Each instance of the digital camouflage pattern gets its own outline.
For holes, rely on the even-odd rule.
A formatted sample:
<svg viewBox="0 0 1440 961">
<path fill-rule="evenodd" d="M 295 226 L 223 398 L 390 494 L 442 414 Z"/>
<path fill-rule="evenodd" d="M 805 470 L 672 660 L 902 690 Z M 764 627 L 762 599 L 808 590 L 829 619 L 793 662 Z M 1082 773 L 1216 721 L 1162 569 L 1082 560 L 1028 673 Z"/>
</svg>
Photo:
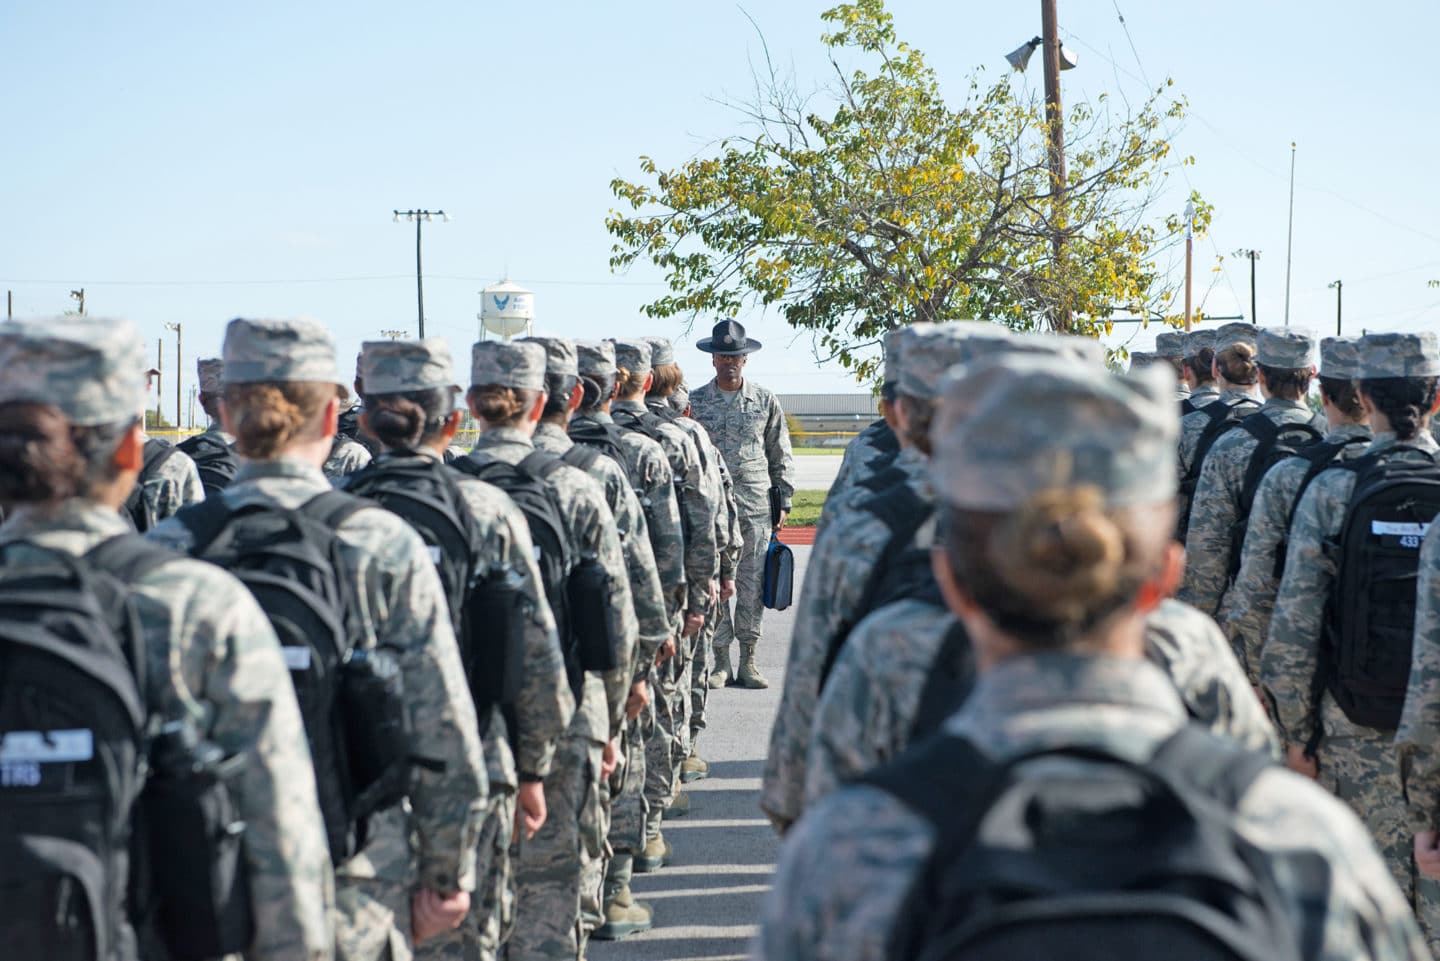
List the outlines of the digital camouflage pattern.
<svg viewBox="0 0 1440 961">
<path fill-rule="evenodd" d="M 518 389 L 544 391 L 545 387 L 546 354 L 542 346 L 534 342 L 520 341 L 507 342 L 490 340 L 477 342 L 472 345 L 471 385 L 476 386 L 502 386 Z"/>
<path fill-rule="evenodd" d="M 458 390 L 448 342 L 439 336 L 419 340 L 400 339 L 363 342 L 357 375 L 363 383 L 366 394 L 387 394 L 451 388 Z"/>
<path fill-rule="evenodd" d="M 1206 428 L 1211 422 L 1209 416 L 1198 409 L 1181 417 L 1178 445 L 1177 474 L 1183 478 L 1188 474 L 1195 457 L 1200 440 Z M 1216 395 L 1210 401 L 1222 401 L 1233 408 L 1238 404 L 1254 405 L 1257 409 L 1260 403 L 1252 387 L 1233 387 L 1222 390 L 1216 389 Z M 1197 394 L 1192 394 L 1192 402 L 1199 408 L 1206 404 L 1197 399 Z"/>
<path fill-rule="evenodd" d="M 383 646 L 398 653 L 418 755 L 443 763 L 443 774 L 420 767 L 412 779 L 409 816 L 396 807 L 371 818 L 367 846 L 337 867 L 337 952 L 344 961 L 410 957 L 409 896 L 416 884 L 444 893 L 475 889 L 476 845 L 487 802 L 487 778 L 473 706 L 440 581 L 421 537 L 396 516 L 380 508 L 361 508 L 336 529 L 345 569 L 339 573 L 351 584 L 360 604 L 356 619 L 364 632 L 356 644 L 366 649 Z M 269 462 L 245 462 L 221 496 L 232 509 L 254 504 L 293 509 L 330 488 L 322 473 L 309 464 L 283 459 Z M 151 540 L 186 553 L 193 547 L 190 532 L 178 518 L 170 518 L 149 533 Z"/>
<path fill-rule="evenodd" d="M 816 542 L 833 526 L 851 516 L 867 501 L 878 493 L 877 486 L 882 478 L 881 470 L 856 477 L 855 482 L 843 489 L 828 496 L 816 526 Z M 929 469 L 929 461 L 923 452 L 912 446 L 905 446 L 882 468 L 884 480 L 894 476 L 885 486 L 900 482 L 911 482 L 915 477 Z M 808 571 L 805 580 L 808 586 L 810 579 Z M 875 485 L 869 483 L 872 479 L 876 481 Z"/>
<path fill-rule="evenodd" d="M 866 479 L 882 466 L 878 461 L 883 461 L 881 446 L 894 444 L 894 431 L 882 417 L 866 426 L 847 444 L 836 477 L 828 491 L 826 503 L 827 508 L 832 499 Z"/>
<path fill-rule="evenodd" d="M 1432 523 L 1422 545 L 1419 563 L 1415 630 L 1407 695 L 1396 740 L 1405 795 L 1408 800 L 1409 826 L 1412 832 L 1433 831 L 1440 827 L 1440 759 L 1440 524 Z"/>
<path fill-rule="evenodd" d="M 315 382 L 340 384 L 333 339 L 325 326 L 309 319 L 254 319 L 236 318 L 227 325 L 223 350 L 225 378 L 228 383 L 283 382 Z"/>
<path fill-rule="evenodd" d="M 14 319 L 0 326 L 0 402 L 23 401 L 55 405 L 73 426 L 119 425 L 138 419 L 145 405 L 146 387 L 144 351 L 138 330 L 130 321 L 70 315 L 30 320 Z"/>
<path fill-rule="evenodd" d="M 1320 360 L 1319 375 L 1326 378 L 1353 380 L 1358 377 L 1360 372 L 1359 349 L 1359 338 L 1326 337 L 1320 341 Z"/>
<path fill-rule="evenodd" d="M 1244 343 L 1252 347 L 1256 346 L 1257 336 L 1260 329 L 1256 325 L 1245 322 L 1229 322 L 1216 329 L 1212 347 L 1217 353 L 1230 345 L 1237 343 Z"/>
<path fill-rule="evenodd" d="M 1377 333 L 1365 335 L 1358 343 L 1359 367 L 1356 377 L 1361 379 L 1440 376 L 1440 340 L 1434 332 L 1425 331 L 1416 333 Z"/>
<path fill-rule="evenodd" d="M 1259 330 L 1256 340 L 1256 362 L 1267 367 L 1293 370 L 1313 367 L 1316 342 L 1314 333 L 1307 330 L 1286 327 L 1282 328 L 1264 328 Z"/>
<path fill-rule="evenodd" d="M 325 961 L 332 956 L 334 888 L 309 751 L 289 675 L 272 628 L 245 588 L 228 573 L 182 555 L 139 578 L 134 584 L 147 661 L 145 699 L 150 710 L 167 719 L 189 717 L 203 737 L 246 761 L 232 786 L 239 815 L 246 823 L 245 850 L 257 939 L 247 956 L 255 959 Z M 7 566 L 43 560 L 36 547 L 78 556 L 112 537 L 128 533 L 130 528 L 113 510 L 77 498 L 50 514 L 22 508 L 0 528 L 0 544 Z"/>
<path fill-rule="evenodd" d="M 212 395 L 222 393 L 224 386 L 224 361 L 219 358 L 202 358 L 197 360 L 197 378 L 200 392 Z"/>
<path fill-rule="evenodd" d="M 1155 344 L 1156 348 L 1155 353 L 1158 357 L 1167 358 L 1181 358 L 1185 357 L 1186 333 L 1178 331 L 1167 331 L 1157 334 Z"/>
<path fill-rule="evenodd" d="M 332 448 L 322 468 L 322 472 L 328 480 L 335 482 L 368 466 L 372 459 L 370 451 L 356 440 L 337 434 L 332 444 Z"/>
<path fill-rule="evenodd" d="M 1279 552 L 1287 542 L 1289 525 L 1305 475 L 1310 469 L 1309 461 L 1289 457 L 1267 472 L 1258 489 L 1249 517 L 1242 550 L 1240 571 L 1221 601 L 1217 617 L 1252 685 L 1259 687 L 1262 646 L 1268 633 L 1279 583 Z M 1370 428 L 1363 424 L 1341 424 L 1325 436 L 1326 443 L 1355 438 L 1371 439 Z M 1363 454 L 1368 444 L 1355 443 L 1341 449 L 1340 460 L 1350 460 Z"/>
<path fill-rule="evenodd" d="M 889 961 L 888 941 L 895 916 L 935 842 L 929 822 L 877 787 L 856 785 L 842 788 L 821 801 L 787 837 L 753 957 L 791 961 Z M 1429 957 L 1410 912 L 1354 815 L 1301 777 L 1278 767 L 1261 774 L 1240 800 L 1231 824 L 1259 852 L 1298 943 L 1319 943 L 1314 957 L 1336 961 L 1360 959 L 1423 959 Z M 1171 683 L 1157 667 L 1138 660 L 1050 655 L 1010 658 L 981 676 L 968 704 L 946 726 L 998 760 L 1041 749 L 1093 748 L 1140 761 L 1186 722 L 1186 712 Z M 1049 758 L 1042 763 L 1085 769 L 1091 761 Z M 1313 869 L 1317 856 L 1328 870 Z"/>
<path fill-rule="evenodd" d="M 1331 545 L 1340 534 L 1357 475 L 1334 467 L 1319 475 L 1301 498 L 1292 524 L 1287 558 L 1261 660 L 1261 677 L 1271 714 L 1285 744 L 1304 745 L 1319 724 L 1323 736 L 1315 750 L 1321 782 L 1349 804 L 1365 822 L 1386 860 L 1397 883 L 1415 908 L 1434 948 L 1440 948 L 1440 898 L 1435 882 L 1417 881 L 1393 732 L 1370 729 L 1351 722 L 1327 692 L 1316 696 L 1315 684 L 1324 613 L 1334 587 L 1338 565 Z M 1440 448 L 1424 430 L 1414 440 L 1399 442 L 1393 433 L 1379 433 L 1366 453 L 1383 453 L 1405 460 L 1424 458 Z"/>
<path fill-rule="evenodd" d="M 142 472 L 137 482 L 141 489 L 142 502 L 147 516 L 154 517 L 158 521 L 172 516 L 185 506 L 204 500 L 205 494 L 195 463 L 183 450 L 172 450 L 169 455 L 153 465 L 151 469 Z"/>
<path fill-rule="evenodd" d="M 1201 468 L 1195 491 L 1186 541 L 1186 567 L 1183 586 L 1176 596 L 1214 617 L 1230 582 L 1229 568 L 1235 524 L 1242 520 L 1240 503 L 1245 477 L 1260 442 L 1247 431 L 1238 428 L 1229 431 L 1214 442 Z M 1323 432 L 1326 424 L 1303 402 L 1271 397 L 1258 410 L 1275 425 L 1307 424 Z"/>
</svg>

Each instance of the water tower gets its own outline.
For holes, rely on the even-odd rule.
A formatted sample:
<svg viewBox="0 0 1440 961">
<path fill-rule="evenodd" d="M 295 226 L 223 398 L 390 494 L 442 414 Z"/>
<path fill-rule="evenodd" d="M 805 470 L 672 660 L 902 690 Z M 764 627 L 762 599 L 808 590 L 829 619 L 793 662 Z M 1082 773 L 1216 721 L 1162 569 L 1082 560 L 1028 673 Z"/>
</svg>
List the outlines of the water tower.
<svg viewBox="0 0 1440 961">
<path fill-rule="evenodd" d="M 507 340 L 518 334 L 531 332 L 534 316 L 533 293 L 506 279 L 481 291 L 482 303 L 478 317 L 481 322 L 480 339 L 485 339 L 487 333 L 497 335 Z"/>
</svg>

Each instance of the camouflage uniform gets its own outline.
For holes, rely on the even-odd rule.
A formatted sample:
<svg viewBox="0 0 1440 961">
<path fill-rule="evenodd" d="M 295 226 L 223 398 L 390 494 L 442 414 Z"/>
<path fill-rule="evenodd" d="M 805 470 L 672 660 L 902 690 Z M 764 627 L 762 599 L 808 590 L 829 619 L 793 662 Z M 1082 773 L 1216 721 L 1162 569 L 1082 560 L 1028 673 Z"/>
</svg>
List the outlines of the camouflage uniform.
<svg viewBox="0 0 1440 961">
<path fill-rule="evenodd" d="M 1318 726 L 1323 736 L 1316 749 L 1320 782 L 1350 804 L 1367 824 L 1398 883 L 1428 931 L 1432 947 L 1440 949 L 1440 895 L 1435 882 L 1419 878 L 1414 866 L 1400 773 L 1393 747 L 1394 733 L 1360 726 L 1350 720 L 1326 691 L 1317 700 L 1314 689 L 1324 614 L 1338 568 L 1331 545 L 1340 533 L 1357 476 L 1351 471 L 1333 468 L 1320 474 L 1301 498 L 1291 530 L 1287 558 L 1261 660 L 1261 678 L 1272 716 L 1286 744 L 1304 745 Z M 1421 432 L 1413 441 L 1399 442 L 1393 433 L 1378 433 L 1367 453 L 1387 452 L 1404 460 L 1440 449 L 1428 432 Z"/>
<path fill-rule="evenodd" d="M 205 494 L 194 460 L 182 450 L 172 450 L 169 455 L 157 464 L 151 471 L 143 473 L 138 482 L 145 511 L 158 522 L 175 514 L 183 507 L 204 500 Z"/>
<path fill-rule="evenodd" d="M 850 781 L 898 755 L 910 742 L 917 708 L 948 631 L 957 623 L 947 610 L 924 601 L 907 599 L 880 609 L 860 623 L 835 664 L 819 703 L 810 748 L 805 790 L 807 808 L 844 782 Z M 1244 676 L 1229 653 L 1223 637 L 1209 618 L 1179 601 L 1166 600 L 1147 618 L 1146 655 L 1171 678 L 1191 719 L 1254 750 L 1278 754 L 1278 740 Z"/>
<path fill-rule="evenodd" d="M 366 845 L 337 867 L 337 953 L 344 961 L 402 961 L 411 957 L 410 896 L 416 884 L 443 894 L 475 888 L 476 847 L 487 798 L 485 764 L 473 706 L 440 581 L 421 537 L 398 517 L 380 508 L 362 507 L 335 528 L 346 579 L 361 605 L 357 619 L 363 630 L 355 645 L 366 650 L 381 646 L 399 655 L 418 755 L 442 763 L 443 773 L 421 768 L 413 774 L 408 811 L 398 806 L 371 817 Z M 228 383 L 304 380 L 336 382 L 333 347 L 327 331 L 308 321 L 234 321 L 228 327 L 225 342 L 226 375 Z M 292 510 L 332 487 L 317 467 L 284 457 L 275 461 L 246 461 L 221 496 L 232 510 L 255 504 Z M 194 546 L 190 529 L 177 517 L 164 522 L 149 535 L 158 542 L 187 553 Z"/>
<path fill-rule="evenodd" d="M 331 451 L 322 468 L 324 474 L 330 481 L 336 481 L 367 466 L 372 458 L 371 454 L 362 444 L 355 440 L 336 435 Z"/>
<path fill-rule="evenodd" d="M 1206 428 L 1211 422 L 1210 417 L 1200 409 L 1184 416 L 1180 423 L 1180 434 L 1178 446 L 1178 464 L 1179 474 L 1182 478 L 1189 473 L 1200 439 Z M 1249 402 L 1258 406 L 1258 402 L 1251 387 L 1232 387 L 1218 392 L 1212 401 L 1219 400 L 1232 407 L 1238 404 Z"/>
<path fill-rule="evenodd" d="M 606 673 L 586 672 L 580 705 L 558 749 L 552 774 L 545 782 L 548 819 L 534 838 L 519 844 L 516 926 L 506 949 L 510 958 L 577 958 L 582 949 L 581 888 L 586 866 L 604 856 L 606 826 L 599 777 L 604 745 L 621 732 L 638 634 L 630 586 L 622 575 L 626 564 L 616 524 L 598 484 L 580 471 L 563 464 L 544 480 L 559 503 L 571 549 L 594 558 L 612 575 L 611 634 L 619 646 L 613 653 L 619 667 Z M 545 348 L 533 343 L 503 344 L 491 341 L 476 343 L 472 350 L 472 384 L 501 384 L 524 389 L 544 389 Z M 496 461 L 516 465 L 535 449 L 532 438 L 517 427 L 484 428 L 469 458 L 481 464 Z"/>
<path fill-rule="evenodd" d="M 934 839 L 931 823 L 889 794 L 867 784 L 841 788 L 817 804 L 787 837 L 753 956 L 762 961 L 889 961 L 887 940 L 893 921 L 931 851 Z M 1231 824 L 1259 852 L 1298 943 L 1319 942 L 1316 958 L 1339 960 L 1429 958 L 1410 913 L 1361 827 L 1349 811 L 1293 773 L 1277 768 L 1262 773 L 1240 800 Z M 997 760 L 1040 749 L 1097 748 L 1124 758 L 1143 759 L 1187 721 L 1184 708 L 1164 673 L 1145 661 L 1058 655 L 1013 657 L 983 675 L 963 710 L 947 723 L 947 732 L 962 736 Z M 1086 765 L 1088 761 L 1048 759 L 1046 764 Z M 1309 866 L 1318 856 L 1326 870 Z"/>
<path fill-rule="evenodd" d="M 746 378 L 737 392 L 722 392 L 713 380 L 691 392 L 691 414 L 709 433 L 724 460 L 735 489 L 743 546 L 735 574 L 736 590 L 732 615 L 729 603 L 722 605 L 713 647 L 726 650 L 733 641 L 738 641 L 742 652 L 753 651 L 759 641 L 763 608 L 762 595 L 763 560 L 771 529 L 770 490 L 774 490 L 783 510 L 789 510 L 793 493 L 793 467 L 790 440 L 784 414 L 774 394 Z"/>
<path fill-rule="evenodd" d="M 1437 811 L 1440 807 L 1440 695 L 1440 594 L 1440 524 L 1432 523 L 1423 543 L 1419 561 L 1415 631 L 1407 694 L 1400 725 L 1396 737 L 1403 790 L 1408 803 L 1409 826 L 1412 832 L 1432 831 L 1440 827 Z"/>
<path fill-rule="evenodd" d="M 1241 569 L 1222 599 L 1217 617 L 1252 685 L 1259 687 L 1262 646 L 1268 633 L 1276 595 L 1279 586 L 1278 553 L 1287 541 L 1289 524 L 1302 483 L 1311 465 L 1303 459 L 1293 458 L 1281 462 L 1267 472 L 1257 491 L 1248 521 L 1241 558 Z M 1341 424 L 1325 436 L 1325 442 L 1338 442 L 1351 438 L 1371 438 L 1368 424 Z M 1363 454 L 1366 445 L 1356 443 L 1341 449 L 1340 460 L 1350 460 Z"/>
<path fill-rule="evenodd" d="M 244 843 L 256 937 L 247 955 L 251 959 L 325 961 L 332 957 L 334 888 L 309 752 L 290 679 L 272 628 L 249 594 L 229 573 L 178 555 L 132 582 L 147 661 L 144 699 L 149 710 L 162 718 L 189 718 L 201 736 L 245 761 L 232 785 L 238 813 L 246 825 Z M 73 425 L 121 424 L 137 418 L 144 398 L 143 347 L 137 329 L 128 322 L 77 316 L 0 324 L 0 401 L 36 400 L 57 405 Z M 7 569 L 41 561 L 49 550 L 77 557 L 110 538 L 128 534 L 131 528 L 111 508 L 77 497 L 49 511 L 20 507 L 0 528 L 0 551 Z"/>
<path fill-rule="evenodd" d="M 870 475 L 876 469 L 874 461 L 886 458 L 881 446 L 892 446 L 896 443 L 894 432 L 889 423 L 882 418 L 873 422 L 860 431 L 846 446 L 840 467 L 827 495 L 826 505 L 839 494 Z"/>
</svg>

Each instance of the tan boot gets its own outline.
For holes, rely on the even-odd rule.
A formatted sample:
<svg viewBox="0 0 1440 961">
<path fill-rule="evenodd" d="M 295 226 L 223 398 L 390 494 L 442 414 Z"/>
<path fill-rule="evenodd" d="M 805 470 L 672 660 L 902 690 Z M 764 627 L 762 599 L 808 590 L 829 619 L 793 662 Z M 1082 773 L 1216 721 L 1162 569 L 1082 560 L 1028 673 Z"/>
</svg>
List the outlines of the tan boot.
<svg viewBox="0 0 1440 961">
<path fill-rule="evenodd" d="M 769 688 L 769 683 L 760 672 L 755 659 L 756 655 L 754 645 L 743 645 L 741 649 L 741 657 L 736 679 L 739 686 L 752 690 Z"/>
<path fill-rule="evenodd" d="M 662 833 L 653 838 L 648 840 L 642 852 L 633 856 L 633 873 L 639 874 L 652 873 L 658 870 L 668 863 L 673 853 L 671 846 L 664 838 Z"/>
<path fill-rule="evenodd" d="M 590 937 L 600 940 L 617 940 L 638 932 L 649 930 L 653 925 L 653 912 L 649 905 L 634 900 L 629 884 L 632 871 L 631 854 L 617 854 L 604 881 L 604 922 Z"/>
<path fill-rule="evenodd" d="M 715 648 L 715 665 L 710 674 L 708 681 L 708 687 L 713 690 L 720 689 L 726 687 L 734 676 L 729 655 L 729 645 Z"/>
<path fill-rule="evenodd" d="M 708 763 L 697 755 L 693 752 L 682 762 L 680 779 L 682 783 L 689 783 L 706 778 L 709 770 Z"/>
</svg>

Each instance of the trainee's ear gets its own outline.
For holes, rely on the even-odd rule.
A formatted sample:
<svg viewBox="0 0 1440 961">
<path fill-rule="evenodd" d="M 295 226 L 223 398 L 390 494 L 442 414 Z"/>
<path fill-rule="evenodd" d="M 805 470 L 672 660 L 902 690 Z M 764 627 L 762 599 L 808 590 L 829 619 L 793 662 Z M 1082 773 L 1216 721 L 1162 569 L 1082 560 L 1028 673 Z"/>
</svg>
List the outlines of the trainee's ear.
<svg viewBox="0 0 1440 961">
<path fill-rule="evenodd" d="M 447 444 L 457 435 L 462 418 L 462 411 L 456 410 L 451 413 L 446 419 L 441 431 L 443 437 Z"/>
<path fill-rule="evenodd" d="M 653 371 L 647 374 L 643 386 L 643 393 L 648 394 L 654 385 L 654 376 Z"/>
<path fill-rule="evenodd" d="M 545 406 L 548 401 L 548 393 L 542 389 L 538 394 L 527 416 L 527 420 L 532 421 L 538 421 L 542 418 Z"/>
<path fill-rule="evenodd" d="M 1156 575 L 1143 583 L 1136 595 L 1136 606 L 1141 613 L 1152 611 L 1166 599 L 1174 595 L 1182 582 L 1186 561 L 1184 546 L 1177 542 L 1172 541 L 1166 547 L 1163 553 L 1159 570 Z"/>
<path fill-rule="evenodd" d="M 955 616 L 960 617 L 976 612 L 978 608 L 968 593 L 961 588 L 948 556 L 944 550 L 938 548 L 931 551 L 932 571 L 947 607 Z"/>
<path fill-rule="evenodd" d="M 584 396 L 584 388 L 582 384 L 578 382 L 572 389 L 567 406 L 567 412 L 572 412 L 577 411 L 583 400 Z"/>
<path fill-rule="evenodd" d="M 321 425 L 322 436 L 327 439 L 333 438 L 338 433 L 338 418 L 341 402 L 338 394 L 327 400 L 321 419 Z"/>
<path fill-rule="evenodd" d="M 118 471 L 139 473 L 143 469 L 145 439 L 142 427 L 138 421 L 121 437 L 113 456 L 113 462 Z"/>
</svg>

